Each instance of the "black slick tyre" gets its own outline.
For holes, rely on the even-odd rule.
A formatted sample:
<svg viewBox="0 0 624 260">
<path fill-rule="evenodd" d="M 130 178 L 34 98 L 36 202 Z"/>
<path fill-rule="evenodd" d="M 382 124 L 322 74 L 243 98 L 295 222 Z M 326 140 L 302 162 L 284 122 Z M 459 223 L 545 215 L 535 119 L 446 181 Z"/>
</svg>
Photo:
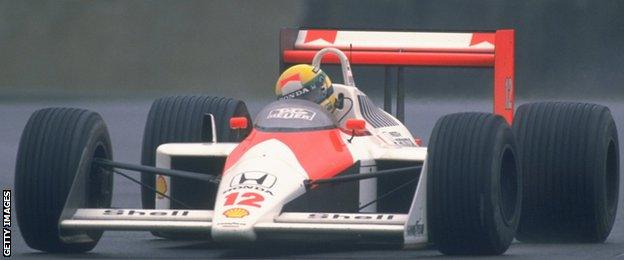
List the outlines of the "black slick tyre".
<svg viewBox="0 0 624 260">
<path fill-rule="evenodd" d="M 22 134 L 18 151 L 15 174 L 15 196 L 17 219 L 22 236 L 29 247 L 46 252 L 82 252 L 92 250 L 102 235 L 102 231 L 76 232 L 66 232 L 59 229 L 59 221 L 66 203 L 72 203 L 71 207 L 88 208 L 109 208 L 111 204 L 112 188 L 112 173 L 92 164 L 94 158 L 112 159 L 112 152 L 109 135 L 105 123 L 97 113 L 81 109 L 67 108 L 49 108 L 36 111 L 30 118 Z M 85 193 L 67 200 L 74 183 L 82 183 Z"/>
<path fill-rule="evenodd" d="M 166 143 L 181 143 L 204 142 L 211 141 L 202 139 L 203 119 L 206 114 L 213 114 L 218 142 L 239 142 L 247 136 L 251 129 L 251 119 L 245 103 L 242 101 L 230 98 L 205 96 L 199 96 L 175 96 L 159 98 L 153 102 L 149 112 L 144 131 L 141 161 L 143 165 L 155 166 L 156 149 L 160 145 Z M 203 192 L 207 192 L 206 187 L 214 187 L 211 192 L 216 194 L 216 186 L 209 184 L 194 188 L 188 180 L 171 178 L 170 186 L 181 184 L 189 187 L 185 188 L 185 192 L 190 194 Z M 154 192 L 143 187 L 141 191 L 142 204 L 144 209 L 153 209 L 155 205 L 155 196 Z M 239 130 L 230 129 L 229 122 L 231 117 L 246 117 L 250 123 L 247 129 Z M 183 202 L 188 205 L 206 204 L 206 196 L 188 196 Z M 151 187 L 155 187 L 155 175 L 147 173 L 141 173 L 141 181 Z M 175 235 L 161 232 L 153 233 L 158 236 L 172 238 L 194 237 L 188 234 Z M 172 192 L 171 196 L 176 199 L 176 195 Z M 195 198 L 203 201 L 191 201 Z M 178 198 L 185 194 L 178 194 Z M 220 174 L 219 171 L 212 174 Z M 172 208 L 176 207 L 172 202 Z"/>
<path fill-rule="evenodd" d="M 432 132 L 428 148 L 427 165 L 427 213 L 429 236 L 438 249 L 444 254 L 457 255 L 498 255 L 505 252 L 513 240 L 520 216 L 522 187 L 521 183 L 522 176 L 517 159 L 516 144 L 510 127 L 502 117 L 487 113 L 471 113 L 449 114 L 438 120 Z"/>
<path fill-rule="evenodd" d="M 602 242 L 607 238 L 613 226 L 617 209 L 619 188 L 619 146 L 616 126 L 608 108 L 600 105 L 583 103 L 560 102 L 529 103 L 520 106 L 516 113 L 513 126 L 520 150 L 521 163 L 525 173 L 524 186 L 523 214 L 518 230 L 517 239 L 524 242 Z"/>
</svg>

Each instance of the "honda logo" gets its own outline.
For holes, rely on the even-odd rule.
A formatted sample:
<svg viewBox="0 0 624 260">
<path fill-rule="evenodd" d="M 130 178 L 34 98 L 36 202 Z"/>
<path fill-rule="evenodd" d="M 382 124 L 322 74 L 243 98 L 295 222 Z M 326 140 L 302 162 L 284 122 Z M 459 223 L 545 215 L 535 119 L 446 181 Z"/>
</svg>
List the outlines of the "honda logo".
<svg viewBox="0 0 624 260">
<path fill-rule="evenodd" d="M 232 179 L 230 185 L 232 187 L 242 185 L 257 185 L 262 186 L 267 188 L 271 188 L 275 183 L 277 179 L 276 177 L 270 174 L 262 172 L 257 172 L 246 172 L 239 174 Z"/>
</svg>

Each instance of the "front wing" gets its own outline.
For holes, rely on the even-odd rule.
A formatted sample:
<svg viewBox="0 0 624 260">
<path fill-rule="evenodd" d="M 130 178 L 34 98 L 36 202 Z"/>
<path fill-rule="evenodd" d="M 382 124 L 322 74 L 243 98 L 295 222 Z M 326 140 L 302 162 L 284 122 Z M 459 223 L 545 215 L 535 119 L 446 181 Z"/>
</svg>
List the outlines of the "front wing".
<svg viewBox="0 0 624 260">
<path fill-rule="evenodd" d="M 400 243 L 410 247 L 420 247 L 425 246 L 429 243 L 426 221 L 426 184 L 427 172 L 425 161 L 419 180 L 408 214 L 368 213 L 325 213 L 283 212 L 271 219 L 265 219 L 254 224 L 253 228 L 259 239 L 275 239 L 302 240 L 306 241 L 323 238 L 354 239 L 364 242 Z M 71 240 L 71 235 L 77 231 L 103 230 L 181 232 L 204 233 L 210 237 L 215 212 L 211 210 L 158 209 L 112 209 L 77 208 L 67 207 L 59 223 L 61 234 L 68 234 L 67 238 Z"/>
<path fill-rule="evenodd" d="M 323 236 L 352 237 L 367 240 L 391 242 L 403 242 L 405 233 L 409 228 L 410 232 L 419 232 L 407 227 L 408 214 L 346 213 L 316 213 L 289 212 L 280 214 L 271 221 L 255 223 L 254 229 L 260 238 L 277 238 L 281 234 L 286 234 L 291 238 L 307 239 L 312 234 Z M 133 209 L 78 209 L 72 217 L 60 222 L 60 229 L 70 231 L 107 230 L 128 231 L 142 231 L 189 232 L 210 234 L 214 212 L 210 210 L 155 210 Z"/>
</svg>

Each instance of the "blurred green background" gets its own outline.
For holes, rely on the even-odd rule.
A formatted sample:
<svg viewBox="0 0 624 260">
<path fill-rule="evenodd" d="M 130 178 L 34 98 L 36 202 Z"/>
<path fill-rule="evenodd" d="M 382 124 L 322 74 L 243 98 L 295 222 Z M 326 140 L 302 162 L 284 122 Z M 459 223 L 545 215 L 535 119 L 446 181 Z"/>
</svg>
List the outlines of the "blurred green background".
<svg viewBox="0 0 624 260">
<path fill-rule="evenodd" d="M 347 1 L 222 1 L 0 1 L 0 100 L 94 97 L 148 97 L 179 93 L 201 93 L 249 98 L 272 99 L 272 89 L 278 74 L 278 32 L 281 27 L 315 27 L 438 30 L 491 30 L 499 28 L 516 28 L 517 54 L 517 97 L 522 98 L 542 97 L 549 98 L 572 97 L 607 99 L 621 99 L 624 95 L 622 66 L 624 61 L 624 1 Z M 447 97 L 480 98 L 489 96 L 492 82 L 491 72 L 477 69 L 451 69 L 409 68 L 407 79 L 410 97 Z M 356 82 L 372 95 L 382 94 L 383 72 L 382 68 L 368 67 L 355 70 Z"/>
</svg>

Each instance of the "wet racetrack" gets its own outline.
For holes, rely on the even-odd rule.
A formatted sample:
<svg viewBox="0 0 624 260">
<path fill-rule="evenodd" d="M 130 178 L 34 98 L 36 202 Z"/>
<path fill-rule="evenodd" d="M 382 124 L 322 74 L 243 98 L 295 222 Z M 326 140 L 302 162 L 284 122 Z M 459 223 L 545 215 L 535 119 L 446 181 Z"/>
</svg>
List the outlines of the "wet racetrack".
<svg viewBox="0 0 624 260">
<path fill-rule="evenodd" d="M 310 246 L 276 245 L 258 245 L 251 248 L 225 248 L 201 241 L 170 241 L 156 238 L 147 232 L 107 232 L 91 253 L 61 256 L 75 258 L 182 258 L 225 257 L 244 258 L 248 257 L 325 258 L 378 258 L 437 257 L 442 256 L 435 249 L 421 250 L 404 250 L 388 247 L 348 246 L 331 244 Z M 16 153 L 21 132 L 30 114 L 37 109 L 52 106 L 71 106 L 91 109 L 100 113 L 108 125 L 113 144 L 114 158 L 119 161 L 134 163 L 139 162 L 142 132 L 151 100 L 139 100 L 77 101 L 0 103 L 0 165 L 2 169 L 0 183 L 3 188 L 13 187 L 13 178 Z M 624 259 L 624 204 L 622 198 L 624 192 L 620 184 L 620 202 L 616 223 L 608 240 L 602 244 L 534 244 L 514 243 L 504 256 L 527 258 L 566 259 L 574 258 L 585 259 Z M 426 142 L 437 118 L 448 113 L 464 111 L 490 111 L 491 105 L 489 100 L 458 101 L 422 100 L 411 100 L 406 104 L 407 124 L 414 135 L 419 136 Z M 115 180 L 113 207 L 134 208 L 140 207 L 139 187 L 120 177 Z M 38 252 L 27 247 L 21 237 L 15 220 L 12 227 L 13 237 L 13 256 L 21 258 L 57 258 L 58 256 Z M 616 121 L 619 132 L 621 151 L 624 138 L 624 102 L 595 102 L 609 106 Z M 263 102 L 247 104 L 253 114 L 258 111 Z M 526 101 L 520 100 L 518 105 Z"/>
</svg>

